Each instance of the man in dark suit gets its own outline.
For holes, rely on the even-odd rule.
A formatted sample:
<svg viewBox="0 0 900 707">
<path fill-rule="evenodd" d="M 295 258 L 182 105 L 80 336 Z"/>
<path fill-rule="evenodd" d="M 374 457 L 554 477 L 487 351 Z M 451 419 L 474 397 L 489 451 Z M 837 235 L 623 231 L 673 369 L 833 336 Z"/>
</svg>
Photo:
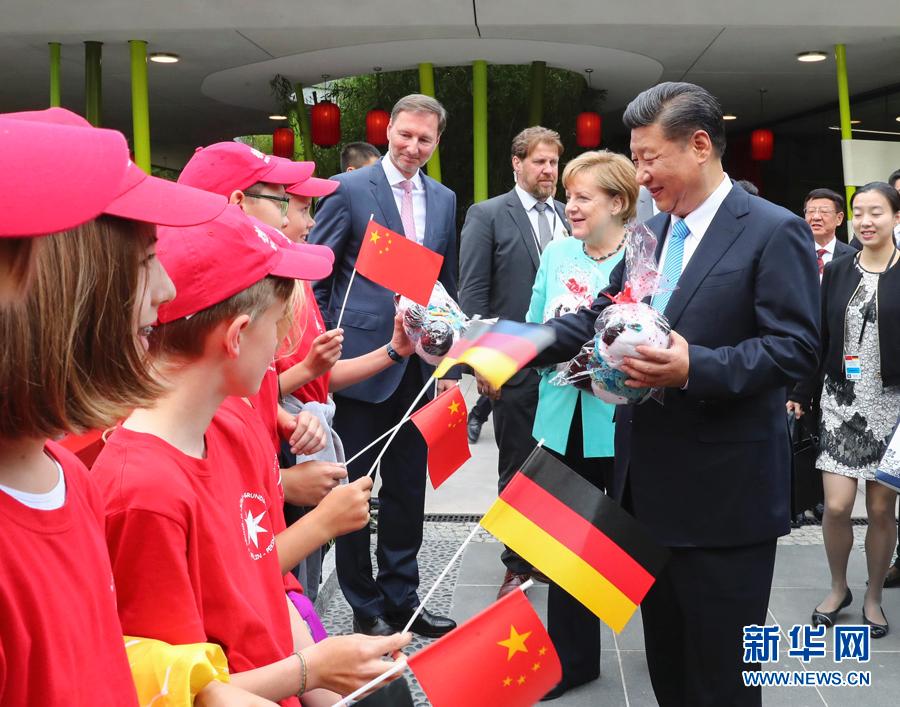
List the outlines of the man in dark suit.
<svg viewBox="0 0 900 707">
<path fill-rule="evenodd" d="M 523 321 L 527 312 L 542 250 L 551 240 L 569 236 L 569 227 L 564 215 L 564 206 L 553 198 L 557 187 L 559 160 L 564 148 L 556 131 L 537 126 L 524 129 L 512 141 L 512 167 L 516 182 L 514 188 L 505 194 L 473 205 L 468 211 L 461 234 L 460 255 L 460 305 L 467 315 Z M 493 405 L 495 435 L 499 452 L 499 491 L 503 490 L 535 445 L 531 434 L 537 404 L 539 377 L 534 369 L 525 369 L 514 376 L 503 388 L 503 395 Z M 498 594 L 498 598 L 512 591 L 531 577 L 532 566 L 507 547 L 501 556 L 507 571 Z"/>
<path fill-rule="evenodd" d="M 663 389 L 664 401 L 617 408 L 615 494 L 671 554 L 669 563 L 641 605 L 647 658 L 655 695 L 662 707 L 761 705 L 761 689 L 743 687 L 741 671 L 760 667 L 743 661 L 742 627 L 766 622 L 777 537 L 789 533 L 790 453 L 784 410 L 785 386 L 816 370 L 819 318 L 817 270 L 809 227 L 795 215 L 733 185 L 720 164 L 726 144 L 720 104 L 705 89 L 688 83 L 662 83 L 640 94 L 625 110 L 624 122 L 631 130 L 631 149 L 640 184 L 647 187 L 661 212 L 647 223 L 659 238 L 657 257 L 676 289 L 655 295 L 652 305 L 664 312 L 673 328 L 671 349 L 638 348 L 641 358 L 625 359 L 629 385 Z M 569 359 L 594 335 L 594 320 L 612 302 L 601 293 L 590 308 L 550 321 L 558 341 L 535 362 L 544 365 Z M 613 272 L 607 294 L 619 293 L 627 278 L 624 260 Z"/>
<path fill-rule="evenodd" d="M 420 171 L 435 150 L 447 121 L 443 105 L 428 96 L 414 94 L 401 99 L 394 107 L 388 129 L 388 154 L 375 164 L 334 177 L 342 187 L 321 200 L 309 242 L 331 247 L 335 254 L 334 274 L 314 287 L 326 324 L 332 328 L 338 319 L 367 224 L 371 219 L 445 256 L 439 278 L 451 297 L 457 298 L 456 257 L 455 194 Z M 377 549 L 378 577 L 373 579 L 367 528 L 337 540 L 336 565 L 340 585 L 354 612 L 354 630 L 372 635 L 386 635 L 403 626 L 419 604 L 417 552 L 421 546 L 424 517 L 426 446 L 412 425 L 404 425 L 382 459 Z M 434 370 L 415 355 L 406 360 L 388 345 L 387 353 L 397 365 L 335 395 L 336 411 L 334 426 L 343 441 L 348 458 L 399 421 Z M 395 313 L 393 293 L 358 274 L 347 298 L 342 321 L 344 333 L 343 356 L 351 358 L 367 353 L 391 338 Z M 453 620 L 424 611 L 410 627 L 422 635 L 437 637 L 456 627 Z M 351 481 L 368 472 L 379 450 L 377 446 L 347 468 Z M 450 387 L 455 381 L 439 381 L 439 391 Z"/>
<path fill-rule="evenodd" d="M 843 223 L 845 216 L 844 200 L 842 196 L 833 190 L 825 188 L 811 190 L 804 200 L 803 211 L 805 219 L 813 234 L 820 282 L 825 266 L 833 259 L 849 253 L 856 253 L 857 249 L 839 240 L 836 235 L 836 229 Z"/>
</svg>

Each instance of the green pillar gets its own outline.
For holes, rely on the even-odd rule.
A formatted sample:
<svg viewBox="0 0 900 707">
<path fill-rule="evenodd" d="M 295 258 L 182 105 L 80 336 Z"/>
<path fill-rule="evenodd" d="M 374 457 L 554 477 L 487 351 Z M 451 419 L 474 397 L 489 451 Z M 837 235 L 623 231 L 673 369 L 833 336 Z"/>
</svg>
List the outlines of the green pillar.
<svg viewBox="0 0 900 707">
<path fill-rule="evenodd" d="M 529 121 L 528 126 L 539 126 L 542 122 L 543 116 L 544 93 L 546 70 L 546 62 L 542 61 L 533 61 L 531 65 L 530 88 L 530 100 Z"/>
<path fill-rule="evenodd" d="M 299 127 L 304 160 L 307 161 L 314 161 L 311 136 L 311 131 L 308 111 L 303 96 L 303 86 L 300 82 L 295 84 L 296 104 L 296 116 Z"/>
<path fill-rule="evenodd" d="M 473 155 L 474 177 L 474 202 L 479 202 L 488 199 L 488 116 L 487 93 L 487 62 L 483 60 L 474 60 L 472 69 L 473 103 Z"/>
<path fill-rule="evenodd" d="M 151 153 L 149 119 L 148 77 L 147 66 L 147 42 L 142 40 L 130 40 L 132 106 L 134 162 L 142 169 L 149 174 L 151 170 Z"/>
<path fill-rule="evenodd" d="M 419 72 L 420 92 L 425 95 L 435 98 L 435 90 L 434 69 L 432 63 L 419 63 Z M 441 172 L 440 151 L 438 145 L 426 165 L 428 176 L 441 183 Z"/>
<path fill-rule="evenodd" d="M 50 107 L 57 107 L 61 106 L 60 72 L 61 68 L 61 44 L 58 42 L 49 42 L 50 60 Z"/>
<path fill-rule="evenodd" d="M 838 95 L 841 137 L 843 141 L 852 139 L 851 119 L 849 95 L 849 87 L 847 73 L 846 48 L 844 44 L 835 44 L 835 51 L 838 91 Z M 845 184 L 848 215 L 849 221 L 850 200 L 855 191 L 855 185 Z"/>
<path fill-rule="evenodd" d="M 101 61 L 102 51 L 102 42 L 86 41 L 85 46 L 85 117 L 93 126 L 101 126 L 102 86 Z"/>
</svg>

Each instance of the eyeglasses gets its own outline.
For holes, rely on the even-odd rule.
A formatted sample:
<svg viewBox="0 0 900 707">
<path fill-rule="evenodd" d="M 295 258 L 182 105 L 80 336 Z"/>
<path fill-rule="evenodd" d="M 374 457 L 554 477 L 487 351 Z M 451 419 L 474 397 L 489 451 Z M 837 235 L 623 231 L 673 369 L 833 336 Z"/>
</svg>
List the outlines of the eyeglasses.
<svg viewBox="0 0 900 707">
<path fill-rule="evenodd" d="M 808 216 L 819 214 L 825 216 L 836 214 L 836 210 L 819 207 L 807 207 L 803 213 Z"/>
<path fill-rule="evenodd" d="M 287 216 L 289 207 L 289 197 L 283 197 L 244 192 L 244 196 L 263 199 L 267 199 L 278 203 L 278 204 L 282 217 Z"/>
</svg>

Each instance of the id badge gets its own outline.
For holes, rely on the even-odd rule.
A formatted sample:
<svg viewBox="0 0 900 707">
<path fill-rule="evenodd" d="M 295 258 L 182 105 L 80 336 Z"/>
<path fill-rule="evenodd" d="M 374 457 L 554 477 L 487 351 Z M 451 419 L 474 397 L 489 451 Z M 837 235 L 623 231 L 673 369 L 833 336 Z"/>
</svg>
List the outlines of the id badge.
<svg viewBox="0 0 900 707">
<path fill-rule="evenodd" d="M 861 379 L 861 373 L 860 360 L 859 356 L 845 355 L 844 358 L 844 366 L 846 379 L 852 381 L 856 381 Z"/>
</svg>

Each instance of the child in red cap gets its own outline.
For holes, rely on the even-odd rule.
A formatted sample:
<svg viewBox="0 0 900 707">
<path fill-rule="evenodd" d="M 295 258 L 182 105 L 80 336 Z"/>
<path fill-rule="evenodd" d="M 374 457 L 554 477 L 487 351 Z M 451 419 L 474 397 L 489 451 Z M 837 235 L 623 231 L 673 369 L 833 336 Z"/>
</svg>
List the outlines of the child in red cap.
<svg viewBox="0 0 900 707">
<path fill-rule="evenodd" d="M 158 306 L 174 295 L 172 284 L 155 257 L 155 223 L 189 225 L 207 220 L 224 210 L 225 200 L 149 177 L 129 163 L 126 144 L 121 134 L 92 128 L 82 118 L 61 109 L 0 117 L 0 174 L 16 174 L 17 183 L 42 183 L 40 203 L 25 190 L 10 208 L 10 218 L 2 223 L 2 236 L 37 241 L 24 274 L 32 283 L 18 292 L 19 306 L 0 305 L 0 525 L 5 542 L 0 569 L 0 702 L 5 705 L 137 705 L 137 697 L 116 611 L 116 591 L 104 540 L 102 502 L 82 463 L 47 437 L 110 424 L 131 407 L 152 398 L 157 388 L 145 365 L 141 335 L 155 319 Z M 261 705 L 257 697 L 217 682 L 201 689 L 196 704 Z M 169 656 L 181 668 L 198 647 L 175 647 Z M 183 686 L 189 699 L 192 686 L 172 683 L 173 695 Z M 20 145 L 37 145 L 24 158 Z M 46 198 L 54 199 L 54 209 L 46 208 Z"/>
<path fill-rule="evenodd" d="M 262 422 L 245 397 L 255 393 L 284 333 L 285 310 L 297 278 L 321 278 L 322 262 L 279 246 L 232 205 L 220 217 L 200 228 L 160 228 L 159 256 L 179 290 L 174 300 L 159 309 L 159 324 L 150 335 L 150 349 L 164 392 L 149 406 L 136 409 L 110 437 L 93 468 L 106 502 L 107 540 L 119 593 L 119 612 L 125 631 L 177 643 L 210 640 L 224 646 L 234 684 L 285 705 L 298 705 L 295 695 L 304 692 L 304 705 L 332 705 L 338 697 L 322 687 L 345 695 L 384 671 L 381 656 L 401 648 L 410 638 L 396 635 L 376 641 L 357 636 L 334 637 L 310 646 L 297 645 L 291 624 L 299 618 L 287 601 L 282 581 L 283 563 L 334 536 L 366 524 L 370 480 L 335 489 L 309 517 L 281 533 L 279 474 Z"/>
</svg>

